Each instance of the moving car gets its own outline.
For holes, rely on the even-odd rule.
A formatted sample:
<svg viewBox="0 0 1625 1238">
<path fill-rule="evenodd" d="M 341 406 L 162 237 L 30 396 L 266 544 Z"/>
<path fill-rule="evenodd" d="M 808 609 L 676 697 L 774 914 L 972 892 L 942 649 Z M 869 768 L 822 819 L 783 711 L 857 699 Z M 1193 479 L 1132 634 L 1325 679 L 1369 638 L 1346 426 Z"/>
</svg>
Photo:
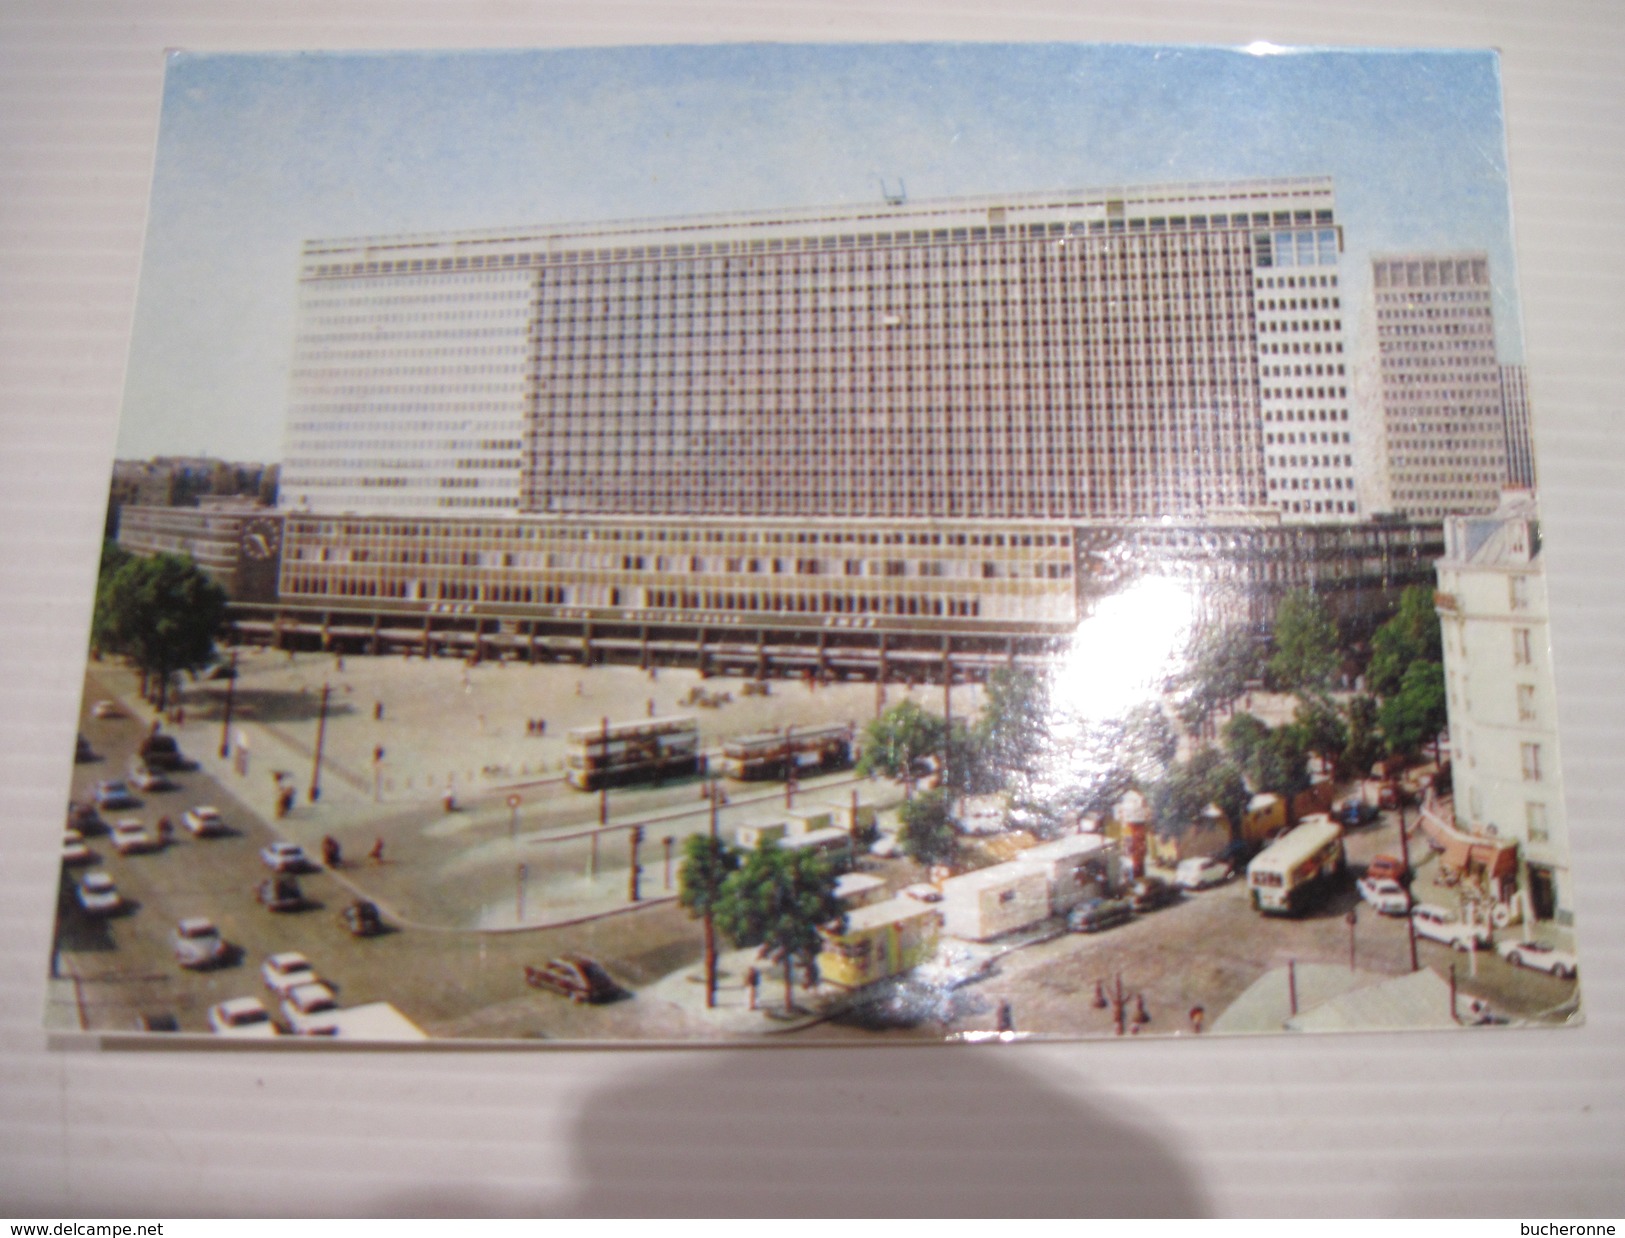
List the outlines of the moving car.
<svg viewBox="0 0 1625 1238">
<path fill-rule="evenodd" d="M 1365 875 L 1367 879 L 1378 880 L 1390 880 L 1402 884 L 1409 884 L 1410 872 L 1401 859 L 1391 855 L 1382 854 L 1374 857 L 1367 866 Z"/>
<path fill-rule="evenodd" d="M 113 810 L 130 808 L 139 806 L 140 801 L 131 791 L 127 783 L 121 780 L 111 780 L 97 783 L 94 794 L 96 807 Z"/>
<path fill-rule="evenodd" d="M 367 900 L 358 900 L 345 907 L 341 914 L 341 920 L 347 930 L 355 937 L 370 937 L 382 933 L 385 927 L 378 908 L 375 904 Z"/>
<path fill-rule="evenodd" d="M 111 877 L 102 872 L 90 872 L 80 879 L 76 893 L 77 900 L 86 914 L 94 916 L 111 916 L 124 908 L 124 902 Z"/>
<path fill-rule="evenodd" d="M 284 1021 L 293 1033 L 299 1035 L 333 1035 L 338 1027 L 329 1015 L 339 1010 L 336 997 L 329 985 L 319 982 L 296 985 L 282 1001 L 281 1007 Z"/>
<path fill-rule="evenodd" d="M 174 737 L 166 734 L 155 733 L 147 736 L 140 745 L 139 756 L 150 767 L 168 770 L 178 770 L 186 768 L 188 763 L 182 754 Z"/>
<path fill-rule="evenodd" d="M 67 829 L 64 834 L 62 861 L 63 865 L 74 865 L 92 863 L 97 859 L 96 854 L 87 845 L 82 834 L 77 829 Z"/>
<path fill-rule="evenodd" d="M 1134 911 L 1141 913 L 1159 908 L 1177 900 L 1180 896 L 1179 889 L 1158 876 L 1146 876 L 1136 881 L 1128 892 L 1128 897 Z"/>
<path fill-rule="evenodd" d="M 115 701 L 108 699 L 103 699 L 94 704 L 91 711 L 93 717 L 99 719 L 118 719 L 126 716 L 122 708 Z"/>
<path fill-rule="evenodd" d="M 264 983 L 279 998 L 285 997 L 294 988 L 302 984 L 317 983 L 319 979 L 305 955 L 297 952 L 283 952 L 269 957 L 262 966 L 261 973 Z"/>
<path fill-rule="evenodd" d="M 1133 906 L 1129 900 L 1121 899 L 1095 898 L 1074 907 L 1067 917 L 1067 924 L 1070 931 L 1092 933 L 1120 924 L 1132 918 Z"/>
<path fill-rule="evenodd" d="M 249 1038 L 273 1037 L 281 1034 L 263 1004 L 256 997 L 242 997 L 222 1002 L 210 1008 L 208 1018 L 210 1030 L 218 1035 Z"/>
<path fill-rule="evenodd" d="M 1577 959 L 1574 953 L 1538 942 L 1513 941 L 1500 942 L 1496 950 L 1513 966 L 1542 970 L 1560 979 L 1568 979 L 1577 975 Z"/>
<path fill-rule="evenodd" d="M 182 815 L 182 825 L 193 835 L 201 838 L 223 835 L 228 831 L 223 819 L 214 807 L 205 805 L 189 809 Z"/>
<path fill-rule="evenodd" d="M 596 961 L 581 955 L 567 955 L 552 959 L 540 967 L 526 966 L 523 971 L 527 984 L 564 996 L 577 1003 L 607 1001 L 621 994 L 621 988 Z"/>
<path fill-rule="evenodd" d="M 1232 876 L 1230 865 L 1210 857 L 1196 857 L 1180 861 L 1176 869 L 1174 883 L 1182 889 L 1199 889 L 1222 884 Z"/>
<path fill-rule="evenodd" d="M 300 845 L 287 842 L 274 842 L 263 848 L 259 855 L 263 863 L 275 872 L 282 873 L 295 873 L 307 871 L 313 866 Z"/>
<path fill-rule="evenodd" d="M 269 910 L 276 912 L 287 912 L 301 910 L 305 905 L 305 898 L 296 877 L 288 874 L 280 874 L 263 880 L 256 888 L 256 899 Z"/>
<path fill-rule="evenodd" d="M 1362 899 L 1384 915 L 1404 916 L 1411 906 L 1410 896 L 1403 886 L 1391 879 L 1374 879 L 1367 877 L 1357 882 L 1357 890 Z"/>
<path fill-rule="evenodd" d="M 1355 797 L 1346 800 L 1338 806 L 1333 816 L 1335 820 L 1346 828 L 1357 828 L 1368 824 L 1376 820 L 1380 814 L 1377 808 L 1360 798 Z"/>
<path fill-rule="evenodd" d="M 202 970 L 223 963 L 231 950 L 221 937 L 215 923 L 205 918 L 195 917 L 181 920 L 171 938 L 176 962 L 183 968 Z"/>
<path fill-rule="evenodd" d="M 120 855 L 128 855 L 149 852 L 157 849 L 159 845 L 157 838 L 148 831 L 144 823 L 138 819 L 131 818 L 114 821 L 111 830 L 113 845 Z"/>
<path fill-rule="evenodd" d="M 1488 949 L 1492 939 L 1490 928 L 1480 925 L 1470 925 L 1454 918 L 1443 908 L 1430 904 L 1418 904 L 1411 910 L 1411 918 L 1417 935 L 1449 946 L 1457 951 L 1467 951 L 1475 946 Z"/>
<path fill-rule="evenodd" d="M 134 788 L 143 792 L 156 792 L 175 789 L 176 784 L 162 772 L 147 765 L 138 758 L 133 758 L 127 772 L 128 781 Z"/>
</svg>

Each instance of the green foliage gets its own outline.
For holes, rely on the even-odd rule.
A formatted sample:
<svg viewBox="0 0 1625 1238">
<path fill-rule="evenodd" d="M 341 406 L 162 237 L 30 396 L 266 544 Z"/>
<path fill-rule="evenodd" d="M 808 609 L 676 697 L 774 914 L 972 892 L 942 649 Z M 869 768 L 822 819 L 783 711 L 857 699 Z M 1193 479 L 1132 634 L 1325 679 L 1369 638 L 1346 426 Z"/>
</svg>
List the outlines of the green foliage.
<svg viewBox="0 0 1625 1238">
<path fill-rule="evenodd" d="M 1187 670 L 1180 676 L 1181 696 L 1179 710 L 1181 719 L 1191 731 L 1197 731 L 1216 713 L 1224 712 L 1246 689 L 1247 683 L 1261 672 L 1259 652 L 1251 635 L 1244 626 L 1232 625 L 1215 631 L 1203 631 L 1193 641 L 1187 656 Z"/>
<path fill-rule="evenodd" d="M 831 865 L 822 857 L 805 850 L 784 850 L 769 838 L 745 856 L 741 867 L 725 879 L 715 914 L 717 925 L 738 947 L 761 946 L 761 954 L 783 966 L 786 1010 L 792 1009 L 794 964 L 798 961 L 811 968 L 823 944 L 818 930 L 822 926 L 844 931 L 846 917 L 834 892 L 835 876 Z"/>
<path fill-rule="evenodd" d="M 1344 770 L 1366 776 L 1384 753 L 1383 739 L 1379 732 L 1378 703 L 1371 695 L 1360 694 L 1348 700 L 1345 710 L 1348 721 L 1348 738 L 1339 762 Z"/>
<path fill-rule="evenodd" d="M 1440 663 L 1422 661 L 1412 663 L 1403 674 L 1398 691 L 1382 703 L 1377 717 L 1390 752 L 1397 755 L 1413 756 L 1425 745 L 1434 741 L 1448 720 L 1444 672 Z"/>
<path fill-rule="evenodd" d="M 957 854 L 958 839 L 951 816 L 952 796 L 945 788 L 934 788 L 904 803 L 900 811 L 901 829 L 899 839 L 906 855 L 923 865 L 952 864 Z"/>
<path fill-rule="evenodd" d="M 1303 732 L 1294 724 L 1271 730 L 1265 742 L 1257 748 L 1246 770 L 1248 780 L 1256 791 L 1277 793 L 1288 801 L 1312 785 L 1308 767 L 1308 750 Z"/>
<path fill-rule="evenodd" d="M 1257 752 L 1268 740 L 1270 729 L 1260 718 L 1250 713 L 1239 713 L 1230 719 L 1223 728 L 1221 736 L 1225 751 L 1236 766 L 1244 770 L 1251 765 Z"/>
<path fill-rule="evenodd" d="M 678 876 L 679 904 L 695 916 L 713 915 L 719 905 L 727 878 L 741 867 L 740 851 L 724 842 L 704 834 L 695 834 L 683 839 L 682 858 Z"/>
<path fill-rule="evenodd" d="M 888 777 L 906 777 L 914 762 L 920 758 L 942 754 L 947 744 L 947 729 L 943 718 L 926 711 L 911 700 L 905 700 L 886 710 L 865 728 L 857 770 L 861 775 L 882 774 Z"/>
<path fill-rule="evenodd" d="M 169 679 L 178 672 L 201 670 L 215 661 L 215 637 L 225 617 L 227 593 L 187 557 L 162 553 L 149 558 L 128 558 L 100 582 L 92 625 L 93 641 L 99 650 L 125 656 L 144 674 L 159 678 L 161 707 Z"/>
<path fill-rule="evenodd" d="M 1342 714 L 1331 700 L 1321 695 L 1304 695 L 1299 698 L 1294 724 L 1302 739 L 1305 749 L 1335 766 L 1340 760 L 1349 742 L 1349 729 Z"/>
<path fill-rule="evenodd" d="M 1214 748 L 1203 748 L 1188 761 L 1172 769 L 1167 776 L 1151 788 L 1149 799 L 1157 832 L 1166 837 L 1179 836 L 1192 827 L 1209 804 L 1216 804 L 1235 828 L 1245 810 L 1250 796 L 1241 772 Z"/>
<path fill-rule="evenodd" d="M 1004 787 L 1029 780 L 1042 762 L 1053 724 L 1046 680 L 1030 669 L 998 668 L 988 679 L 983 710 L 971 737 L 985 781 Z"/>
<path fill-rule="evenodd" d="M 1278 609 L 1274 634 L 1275 652 L 1267 664 L 1269 677 L 1284 690 L 1306 690 L 1323 689 L 1330 685 L 1339 665 L 1338 636 L 1336 625 L 1319 601 L 1307 590 L 1295 589 L 1285 595 Z"/>
<path fill-rule="evenodd" d="M 1401 596 L 1398 612 L 1377 630 L 1372 639 L 1372 654 L 1367 670 L 1367 682 L 1371 691 L 1380 697 L 1389 697 L 1401 690 L 1401 684 L 1407 668 L 1417 661 L 1442 662 L 1442 631 L 1435 607 L 1433 591 L 1428 586 L 1418 585 L 1406 589 Z"/>
</svg>

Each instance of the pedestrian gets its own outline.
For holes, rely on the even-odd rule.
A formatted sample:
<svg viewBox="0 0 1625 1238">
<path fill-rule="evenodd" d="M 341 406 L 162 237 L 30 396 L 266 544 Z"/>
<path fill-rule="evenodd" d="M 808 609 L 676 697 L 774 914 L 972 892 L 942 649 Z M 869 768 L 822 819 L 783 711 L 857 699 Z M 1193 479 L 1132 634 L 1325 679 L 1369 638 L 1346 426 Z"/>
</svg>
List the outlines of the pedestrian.
<svg viewBox="0 0 1625 1238">
<path fill-rule="evenodd" d="M 760 973 L 754 966 L 747 970 L 745 979 L 747 992 L 748 1009 L 754 1011 L 758 1008 L 758 998 L 760 979 Z"/>
<path fill-rule="evenodd" d="M 1190 1008 L 1189 1018 L 1193 1033 L 1200 1034 L 1203 1030 L 1205 1019 L 1205 1008 L 1201 1005 L 1195 1005 Z"/>
<path fill-rule="evenodd" d="M 171 820 L 168 816 L 162 816 L 157 823 L 156 830 L 157 840 L 160 845 L 167 845 L 171 838 L 173 828 Z"/>
<path fill-rule="evenodd" d="M 448 788 L 444 793 L 442 799 L 444 811 L 449 814 L 455 811 L 456 807 L 455 797 L 453 791 Z"/>
<path fill-rule="evenodd" d="M 578 680 L 575 686 L 575 695 L 579 697 L 583 695 L 583 683 Z"/>
<path fill-rule="evenodd" d="M 175 710 L 175 724 L 178 726 L 184 725 L 185 714 L 184 707 L 178 705 Z"/>
<path fill-rule="evenodd" d="M 647 701 L 647 715 L 651 718 L 655 716 L 655 702 L 653 698 L 649 698 Z"/>
<path fill-rule="evenodd" d="M 1014 1033 L 1013 1012 L 1011 1004 L 1008 1000 L 999 1002 L 997 1010 L 997 1031 L 1001 1034 Z"/>
<path fill-rule="evenodd" d="M 537 735 L 540 737 L 545 736 L 547 724 L 545 718 L 537 719 Z"/>
<path fill-rule="evenodd" d="M 375 701 L 373 713 L 375 721 L 382 722 L 384 715 L 384 706 L 381 700 Z"/>
<path fill-rule="evenodd" d="M 370 861 L 375 864 L 383 864 L 384 840 L 379 836 L 368 853 Z"/>
</svg>

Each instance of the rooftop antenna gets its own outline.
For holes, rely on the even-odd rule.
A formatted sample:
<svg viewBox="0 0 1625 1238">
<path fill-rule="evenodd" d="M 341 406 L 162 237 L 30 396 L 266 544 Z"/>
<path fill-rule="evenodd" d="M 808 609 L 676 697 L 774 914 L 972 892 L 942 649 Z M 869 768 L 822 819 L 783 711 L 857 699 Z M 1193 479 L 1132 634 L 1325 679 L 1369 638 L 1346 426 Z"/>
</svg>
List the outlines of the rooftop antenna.
<svg viewBox="0 0 1625 1238">
<path fill-rule="evenodd" d="M 906 203 L 906 185 L 900 177 L 897 190 L 894 194 L 888 187 L 886 180 L 882 178 L 881 183 L 882 195 L 887 204 L 893 206 L 900 206 Z"/>
</svg>

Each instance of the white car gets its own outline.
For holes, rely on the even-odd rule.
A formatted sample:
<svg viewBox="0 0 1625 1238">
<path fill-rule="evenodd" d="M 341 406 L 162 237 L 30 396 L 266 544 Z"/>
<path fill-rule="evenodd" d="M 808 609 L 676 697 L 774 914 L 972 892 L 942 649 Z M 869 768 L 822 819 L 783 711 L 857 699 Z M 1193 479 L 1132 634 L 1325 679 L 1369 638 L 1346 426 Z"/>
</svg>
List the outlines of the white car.
<svg viewBox="0 0 1625 1238">
<path fill-rule="evenodd" d="M 218 1035 L 247 1038 L 260 1038 L 273 1037 L 280 1034 L 270 1015 L 258 998 L 244 997 L 221 1002 L 210 1008 L 208 1018 L 210 1030 Z"/>
<path fill-rule="evenodd" d="M 127 780 L 137 790 L 148 793 L 173 789 L 176 784 L 163 773 L 146 765 L 137 758 L 133 761 L 127 773 Z"/>
<path fill-rule="evenodd" d="M 182 825 L 195 837 L 210 837 L 224 834 L 228 828 L 217 810 L 211 806 L 198 806 L 186 811 L 182 817 Z"/>
<path fill-rule="evenodd" d="M 262 966 L 261 974 L 265 984 L 278 998 L 285 998 L 296 986 L 317 983 L 319 979 L 308 960 L 303 954 L 295 952 L 284 952 L 269 957 Z"/>
<path fill-rule="evenodd" d="M 144 823 L 138 819 L 120 819 L 113 823 L 111 831 L 113 845 L 120 855 L 129 855 L 157 850 L 158 844 L 156 837 L 148 831 Z"/>
<path fill-rule="evenodd" d="M 1454 918 L 1443 908 L 1430 904 L 1419 904 L 1411 910 L 1411 918 L 1417 935 L 1449 946 L 1457 951 L 1466 951 L 1475 947 L 1488 948 L 1493 940 L 1490 928 L 1480 925 L 1470 925 Z"/>
<path fill-rule="evenodd" d="M 172 942 L 176 961 L 184 968 L 201 970 L 224 962 L 230 951 L 213 922 L 207 919 L 194 917 L 181 920 L 173 935 Z"/>
<path fill-rule="evenodd" d="M 102 872 L 93 872 L 85 875 L 78 884 L 76 895 L 81 906 L 87 915 L 102 916 L 113 915 L 123 908 L 124 903 L 111 877 Z"/>
<path fill-rule="evenodd" d="M 896 837 L 889 834 L 883 834 L 869 848 L 870 853 L 881 858 L 893 858 L 902 854 L 902 848 Z"/>
<path fill-rule="evenodd" d="M 92 863 L 98 858 L 86 843 L 82 833 L 75 829 L 67 829 L 64 834 L 62 857 L 62 863 L 66 865 L 74 865 Z"/>
<path fill-rule="evenodd" d="M 936 885 L 921 882 L 913 884 L 905 887 L 899 891 L 899 895 L 924 903 L 933 903 L 940 902 L 943 897 L 941 890 Z"/>
<path fill-rule="evenodd" d="M 1512 965 L 1545 971 L 1560 979 L 1568 979 L 1577 975 L 1577 958 L 1573 953 L 1537 942 L 1525 942 L 1513 940 L 1500 943 L 1496 950 Z"/>
<path fill-rule="evenodd" d="M 274 842 L 261 849 L 260 856 L 262 860 L 273 872 L 304 872 L 313 866 L 300 845 L 286 842 Z"/>
<path fill-rule="evenodd" d="M 1183 889 L 1193 890 L 1222 884 L 1232 876 L 1232 870 L 1228 864 L 1210 857 L 1201 857 L 1181 860 L 1175 871 L 1174 883 Z"/>
<path fill-rule="evenodd" d="M 1365 878 L 1357 882 L 1357 889 L 1361 898 L 1376 909 L 1381 915 L 1404 916 L 1411 907 L 1411 897 L 1403 886 L 1391 879 L 1381 878 L 1377 879 Z"/>
<path fill-rule="evenodd" d="M 297 1035 L 333 1035 L 337 1029 L 337 1023 L 331 1016 L 339 1009 L 335 994 L 325 983 L 316 982 L 296 985 L 283 1000 L 281 1008 L 286 1025 Z"/>
<path fill-rule="evenodd" d="M 91 712 L 93 717 L 99 719 L 116 719 L 125 717 L 124 712 L 117 702 L 109 699 L 105 699 L 96 702 L 93 706 Z"/>
</svg>

